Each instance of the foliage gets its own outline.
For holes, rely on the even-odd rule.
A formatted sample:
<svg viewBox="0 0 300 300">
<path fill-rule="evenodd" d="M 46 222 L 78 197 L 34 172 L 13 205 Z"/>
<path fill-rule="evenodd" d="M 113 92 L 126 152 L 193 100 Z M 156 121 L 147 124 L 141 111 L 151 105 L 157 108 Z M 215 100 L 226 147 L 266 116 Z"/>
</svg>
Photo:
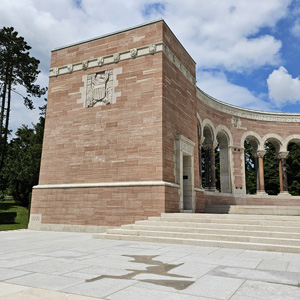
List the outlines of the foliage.
<svg viewBox="0 0 300 300">
<path fill-rule="evenodd" d="M 300 148 L 297 144 L 293 143 L 289 143 L 288 148 L 289 154 L 287 158 L 287 166 L 288 186 L 288 190 L 291 195 L 298 196 L 300 195 Z"/>
<path fill-rule="evenodd" d="M 0 212 L 13 213 L 13 212 L 17 213 L 17 216 L 14 224 L 0 224 L 0 231 L 5 230 L 14 230 L 18 229 L 27 228 L 28 226 L 28 219 L 29 215 L 28 213 L 28 209 L 21 206 L 16 205 L 15 201 L 14 200 L 10 200 L 8 201 L 0 201 Z"/>
<path fill-rule="evenodd" d="M 268 142 L 266 142 L 265 147 L 266 153 L 264 156 L 264 170 L 265 186 L 265 190 L 267 194 L 271 195 L 275 195 L 279 194 L 280 190 L 279 177 L 279 163 L 277 158 L 276 157 L 276 152 L 275 148 L 272 143 Z"/>
<path fill-rule="evenodd" d="M 7 154 L 2 171 L 0 174 L 4 180 L 6 193 L 12 195 L 17 202 L 23 206 L 28 206 L 30 194 L 33 186 L 38 184 L 39 172 L 43 138 L 44 122 L 44 118 L 42 115 L 39 122 L 31 128 L 24 125 L 17 130 L 16 135 L 9 143 L 7 147 Z M 1 189 L 4 189 L 3 185 Z"/>
<path fill-rule="evenodd" d="M 244 147 L 245 159 L 245 163 L 246 183 L 246 193 L 249 194 L 255 194 L 257 191 L 257 178 L 255 164 L 255 159 L 252 154 L 252 147 L 249 142 L 250 141 L 245 140 Z"/>
<path fill-rule="evenodd" d="M 219 191 L 221 191 L 221 187 L 220 170 L 220 150 L 219 145 L 215 150 L 215 175 L 216 189 Z"/>
<path fill-rule="evenodd" d="M 0 92 L 1 96 L 0 127 L 0 170 L 3 166 L 6 151 L 10 112 L 11 102 L 11 93 L 14 92 L 20 95 L 16 90 L 17 85 L 25 88 L 27 95 L 25 96 L 21 95 L 24 101 L 25 106 L 30 109 L 34 108 L 32 99 L 29 97 L 40 97 L 46 93 L 46 88 L 41 88 L 35 82 L 40 71 L 38 70 L 39 60 L 33 57 L 31 57 L 29 51 L 31 48 L 25 41 L 23 37 L 18 37 L 18 32 L 14 31 L 14 27 L 3 27 L 0 31 Z"/>
</svg>

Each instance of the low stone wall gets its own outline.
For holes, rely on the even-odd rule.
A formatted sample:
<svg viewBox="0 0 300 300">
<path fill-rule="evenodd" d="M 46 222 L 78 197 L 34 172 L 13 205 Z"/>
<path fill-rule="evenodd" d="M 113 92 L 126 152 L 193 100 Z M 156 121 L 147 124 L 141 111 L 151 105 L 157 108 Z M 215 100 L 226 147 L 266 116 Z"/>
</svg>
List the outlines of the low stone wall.
<svg viewBox="0 0 300 300">
<path fill-rule="evenodd" d="M 239 195 L 220 193 L 205 192 L 205 206 L 216 205 L 243 205 L 248 206 L 246 205 L 263 206 L 300 206 L 300 196 L 279 195 L 275 196 L 263 195 Z"/>
</svg>

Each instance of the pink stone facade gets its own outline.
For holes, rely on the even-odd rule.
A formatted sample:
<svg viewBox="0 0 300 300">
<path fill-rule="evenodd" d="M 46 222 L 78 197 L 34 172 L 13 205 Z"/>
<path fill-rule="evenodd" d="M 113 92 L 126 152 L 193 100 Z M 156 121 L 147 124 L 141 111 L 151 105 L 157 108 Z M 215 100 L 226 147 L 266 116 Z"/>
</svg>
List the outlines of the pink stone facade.
<svg viewBox="0 0 300 300">
<path fill-rule="evenodd" d="M 116 226 L 127 224 L 166 212 L 178 212 L 187 210 L 200 213 L 205 211 L 205 205 L 221 203 L 221 196 L 202 187 L 199 172 L 198 146 L 206 148 L 218 142 L 224 144 L 227 149 L 223 172 L 226 203 L 231 202 L 236 203 L 246 198 L 243 151 L 244 139 L 250 136 L 257 142 L 258 150 L 263 149 L 263 143 L 270 138 L 278 140 L 279 152 L 284 152 L 290 140 L 300 140 L 299 127 L 300 115 L 282 115 L 254 112 L 221 103 L 211 98 L 196 87 L 195 63 L 163 20 L 159 20 L 138 27 L 52 51 L 46 121 L 39 184 L 33 188 L 30 227 L 35 228 L 43 225 Z M 87 98 L 97 93 L 94 97 L 95 106 L 88 107 Z M 269 201 L 260 196 L 258 202 L 265 204 Z M 96 76 L 101 78 L 97 87 Z"/>
</svg>

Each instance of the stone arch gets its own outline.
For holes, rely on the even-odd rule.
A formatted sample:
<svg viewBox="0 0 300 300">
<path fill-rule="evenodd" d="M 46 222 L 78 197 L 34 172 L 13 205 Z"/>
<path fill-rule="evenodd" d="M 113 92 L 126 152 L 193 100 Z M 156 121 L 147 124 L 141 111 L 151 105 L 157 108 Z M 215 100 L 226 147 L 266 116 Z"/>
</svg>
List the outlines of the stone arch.
<svg viewBox="0 0 300 300">
<path fill-rule="evenodd" d="M 241 148 L 244 148 L 244 144 L 245 140 L 248 140 L 253 148 L 254 151 L 263 150 L 264 150 L 264 144 L 262 139 L 257 133 L 252 131 L 249 131 L 244 133 L 241 139 Z"/>
<path fill-rule="evenodd" d="M 300 145 L 300 135 L 291 135 L 287 137 L 286 137 L 284 141 L 284 145 L 286 146 L 286 150 L 287 148 L 289 143 L 292 143 L 290 142 L 297 144 L 299 147 Z"/>
<path fill-rule="evenodd" d="M 229 150 L 232 145 L 232 136 L 230 132 L 226 126 L 222 125 L 218 125 L 216 129 L 216 134 L 217 132 L 216 138 L 219 145 L 219 149 L 220 171 L 220 191 L 223 193 L 231 193 L 232 191 L 231 167 L 231 161 L 232 161 L 231 157 L 231 153 Z"/>
<path fill-rule="evenodd" d="M 266 142 L 269 142 L 273 144 L 275 148 L 277 155 L 280 152 L 286 151 L 287 149 L 285 146 L 284 148 L 285 144 L 283 138 L 276 134 L 273 133 L 265 135 L 262 139 L 264 146 Z"/>
</svg>

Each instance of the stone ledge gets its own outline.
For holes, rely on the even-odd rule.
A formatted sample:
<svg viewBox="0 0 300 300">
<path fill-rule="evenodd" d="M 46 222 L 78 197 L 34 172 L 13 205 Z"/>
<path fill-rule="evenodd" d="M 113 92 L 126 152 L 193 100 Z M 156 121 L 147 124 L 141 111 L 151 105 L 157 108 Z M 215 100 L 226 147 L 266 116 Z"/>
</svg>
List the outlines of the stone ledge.
<svg viewBox="0 0 300 300">
<path fill-rule="evenodd" d="M 109 187 L 119 187 L 140 186 L 168 186 L 177 188 L 181 187 L 177 184 L 164 181 L 134 181 L 132 182 L 109 182 L 93 183 L 89 183 L 67 184 L 58 184 L 38 185 L 33 187 L 33 189 L 60 189 L 79 188 L 88 188 Z"/>
</svg>

